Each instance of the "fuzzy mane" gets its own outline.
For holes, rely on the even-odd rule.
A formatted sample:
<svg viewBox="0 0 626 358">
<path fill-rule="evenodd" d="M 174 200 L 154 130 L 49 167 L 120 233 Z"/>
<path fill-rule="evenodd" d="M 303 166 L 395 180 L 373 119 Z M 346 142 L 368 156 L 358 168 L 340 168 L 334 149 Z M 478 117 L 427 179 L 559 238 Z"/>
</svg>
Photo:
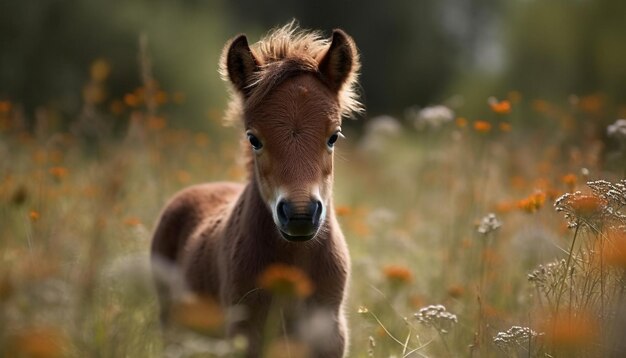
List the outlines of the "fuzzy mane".
<svg viewBox="0 0 626 358">
<path fill-rule="evenodd" d="M 254 74 L 254 78 L 250 86 L 252 90 L 246 102 L 250 105 L 258 103 L 274 88 L 287 78 L 295 74 L 304 72 L 319 73 L 318 62 L 326 52 L 330 45 L 329 39 L 323 37 L 322 32 L 300 29 L 297 23 L 295 19 L 282 27 L 273 29 L 258 42 L 249 48 L 258 62 L 260 69 Z M 358 53 L 354 54 L 352 71 L 338 92 L 338 100 L 342 117 L 351 117 L 363 111 L 356 88 L 360 64 Z M 243 112 L 244 102 L 243 95 L 235 90 L 231 90 L 231 96 L 225 118 L 226 124 L 240 123 Z M 223 80 L 229 82 L 226 61 L 228 46 L 226 46 L 220 61 L 220 73 Z"/>
</svg>

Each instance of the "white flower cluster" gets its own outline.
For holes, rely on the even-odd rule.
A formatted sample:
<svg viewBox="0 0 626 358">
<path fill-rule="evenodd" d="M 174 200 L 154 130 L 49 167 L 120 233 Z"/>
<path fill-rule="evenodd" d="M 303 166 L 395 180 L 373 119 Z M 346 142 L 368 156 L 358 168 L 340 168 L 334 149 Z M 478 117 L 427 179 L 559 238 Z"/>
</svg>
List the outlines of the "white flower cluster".
<svg viewBox="0 0 626 358">
<path fill-rule="evenodd" d="M 421 308 L 418 313 L 414 314 L 415 318 L 422 324 L 426 326 L 430 326 L 436 329 L 441 333 L 448 333 L 451 328 L 458 322 L 456 315 L 448 312 L 444 306 L 439 304 L 440 305 L 431 305 Z"/>
<path fill-rule="evenodd" d="M 524 347 L 528 345 L 529 341 L 533 338 L 543 335 L 543 333 L 538 333 L 528 327 L 514 326 L 504 332 L 499 332 L 493 339 L 494 344 L 505 351 L 516 346 L 520 346 Z"/>
<path fill-rule="evenodd" d="M 422 109 L 410 108 L 406 111 L 406 115 L 413 123 L 416 129 L 420 130 L 429 129 L 437 129 L 446 123 L 451 122 L 454 118 L 454 114 L 453 110 L 443 105 L 435 105 L 433 106 L 429 106 Z"/>
<path fill-rule="evenodd" d="M 486 235 L 496 230 L 502 226 L 502 222 L 498 219 L 494 213 L 490 213 L 482 218 L 480 223 L 477 229 L 478 233 Z"/>
<path fill-rule="evenodd" d="M 626 141 L 626 119 L 619 119 L 614 123 L 612 124 L 607 127 L 607 135 L 611 138 L 613 138 L 619 141 Z"/>
</svg>

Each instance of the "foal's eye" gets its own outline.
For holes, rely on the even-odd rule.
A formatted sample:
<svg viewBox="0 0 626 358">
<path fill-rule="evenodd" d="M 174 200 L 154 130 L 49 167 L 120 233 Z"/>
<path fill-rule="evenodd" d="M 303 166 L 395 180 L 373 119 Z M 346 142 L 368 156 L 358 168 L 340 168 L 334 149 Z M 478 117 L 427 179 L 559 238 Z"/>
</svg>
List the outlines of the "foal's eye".
<svg viewBox="0 0 626 358">
<path fill-rule="evenodd" d="M 250 143 L 254 150 L 258 150 L 262 148 L 263 146 L 261 142 L 257 137 L 250 133 L 248 133 L 247 135 Z"/>
<path fill-rule="evenodd" d="M 334 145 L 340 136 L 344 137 L 343 136 L 341 133 L 342 132 L 337 132 L 330 136 L 327 142 L 328 147 L 330 148 L 334 147 Z"/>
</svg>

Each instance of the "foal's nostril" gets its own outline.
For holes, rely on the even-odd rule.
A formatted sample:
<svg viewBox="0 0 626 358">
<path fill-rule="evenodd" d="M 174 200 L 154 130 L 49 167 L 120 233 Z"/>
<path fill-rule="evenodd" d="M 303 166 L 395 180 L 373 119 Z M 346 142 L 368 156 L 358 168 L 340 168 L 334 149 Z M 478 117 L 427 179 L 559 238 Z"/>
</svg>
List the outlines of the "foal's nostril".
<svg viewBox="0 0 626 358">
<path fill-rule="evenodd" d="M 321 216 L 323 209 L 322 203 L 318 200 L 314 200 L 309 206 L 309 208 L 311 215 L 313 227 L 318 227 L 319 225 Z"/>
<path fill-rule="evenodd" d="M 278 219 L 280 223 L 282 226 L 286 226 L 289 222 L 292 212 L 291 204 L 285 201 L 280 201 L 277 206 L 277 213 Z"/>
</svg>

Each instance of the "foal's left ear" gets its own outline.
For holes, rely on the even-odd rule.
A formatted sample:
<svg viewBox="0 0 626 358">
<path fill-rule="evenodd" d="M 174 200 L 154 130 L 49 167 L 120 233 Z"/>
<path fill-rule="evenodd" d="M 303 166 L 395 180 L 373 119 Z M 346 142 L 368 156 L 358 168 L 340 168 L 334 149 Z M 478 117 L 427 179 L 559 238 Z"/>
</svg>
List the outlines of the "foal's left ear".
<svg viewBox="0 0 626 358">
<path fill-rule="evenodd" d="M 327 81 L 331 89 L 338 92 L 344 84 L 349 80 L 352 74 L 358 70 L 358 54 L 354 42 L 350 36 L 346 34 L 343 30 L 335 29 L 332 35 L 332 40 L 328 50 L 318 60 L 319 65 L 318 67 L 320 72 Z"/>
<path fill-rule="evenodd" d="M 227 77 L 237 90 L 241 92 L 246 97 L 249 93 L 254 72 L 258 70 L 259 66 L 258 62 L 254 55 L 250 49 L 246 36 L 242 34 L 233 39 L 224 49 L 222 64 L 222 70 L 223 76 L 227 74 Z"/>
</svg>

